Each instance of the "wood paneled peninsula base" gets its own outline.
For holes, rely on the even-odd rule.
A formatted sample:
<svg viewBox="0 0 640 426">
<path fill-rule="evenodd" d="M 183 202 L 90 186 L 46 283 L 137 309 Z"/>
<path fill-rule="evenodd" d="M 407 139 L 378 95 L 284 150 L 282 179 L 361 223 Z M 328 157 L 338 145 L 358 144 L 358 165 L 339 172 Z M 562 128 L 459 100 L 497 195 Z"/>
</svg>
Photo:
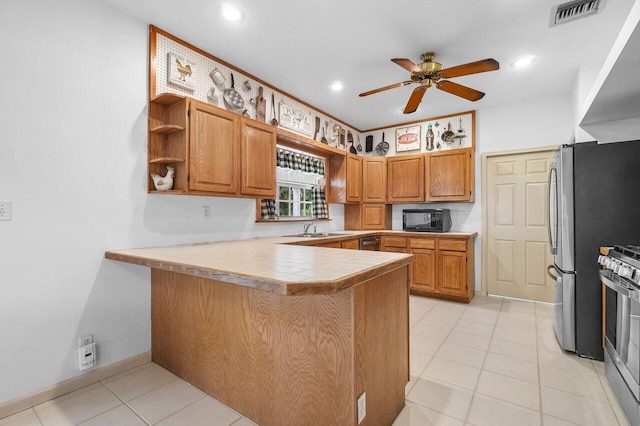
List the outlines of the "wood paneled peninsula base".
<svg viewBox="0 0 640 426">
<path fill-rule="evenodd" d="M 282 239 L 264 239 L 247 241 L 176 247 L 111 251 L 106 254 L 107 258 L 151 267 L 152 356 L 154 361 L 260 425 L 357 425 L 357 398 L 366 391 L 366 416 L 363 425 L 390 425 L 404 406 L 405 386 L 409 379 L 408 337 L 409 333 L 408 303 L 409 293 L 408 267 L 414 256 L 393 253 L 349 251 L 348 259 L 340 249 L 275 244 Z"/>
</svg>

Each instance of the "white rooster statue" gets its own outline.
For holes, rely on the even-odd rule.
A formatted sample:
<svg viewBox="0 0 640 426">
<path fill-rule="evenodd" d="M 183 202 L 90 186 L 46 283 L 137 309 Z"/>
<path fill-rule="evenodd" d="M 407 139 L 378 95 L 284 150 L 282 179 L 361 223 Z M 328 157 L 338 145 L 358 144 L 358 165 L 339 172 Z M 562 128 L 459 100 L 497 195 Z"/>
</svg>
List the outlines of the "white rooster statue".
<svg viewBox="0 0 640 426">
<path fill-rule="evenodd" d="M 161 191 L 170 190 L 173 185 L 173 180 L 175 172 L 174 168 L 170 166 L 167 166 L 167 174 L 163 177 L 155 173 L 151 173 L 151 177 L 154 183 L 155 188 Z"/>
</svg>

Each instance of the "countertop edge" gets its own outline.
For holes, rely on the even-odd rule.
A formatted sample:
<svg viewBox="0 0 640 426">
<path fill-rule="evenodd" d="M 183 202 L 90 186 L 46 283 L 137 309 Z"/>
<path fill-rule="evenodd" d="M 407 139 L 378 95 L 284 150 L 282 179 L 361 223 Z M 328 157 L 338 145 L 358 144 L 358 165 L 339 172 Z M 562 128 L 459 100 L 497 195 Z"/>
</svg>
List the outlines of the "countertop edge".
<svg viewBox="0 0 640 426">
<path fill-rule="evenodd" d="M 404 254 L 401 258 L 380 264 L 357 273 L 345 276 L 333 281 L 308 281 L 295 283 L 285 282 L 267 278 L 241 274 L 237 272 L 229 272 L 211 268 L 190 266 L 180 262 L 174 262 L 120 253 L 116 250 L 105 252 L 105 258 L 111 260 L 152 268 L 210 279 L 289 296 L 302 295 L 323 295 L 336 293 L 363 283 L 374 278 L 410 264 L 414 259 L 413 254 Z"/>
</svg>

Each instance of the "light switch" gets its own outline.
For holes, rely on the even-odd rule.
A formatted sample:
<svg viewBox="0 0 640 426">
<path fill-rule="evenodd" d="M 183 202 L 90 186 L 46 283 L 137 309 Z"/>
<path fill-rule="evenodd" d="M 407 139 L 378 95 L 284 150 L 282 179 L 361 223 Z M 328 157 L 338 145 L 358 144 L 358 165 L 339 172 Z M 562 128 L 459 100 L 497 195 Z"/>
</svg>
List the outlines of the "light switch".
<svg viewBox="0 0 640 426">
<path fill-rule="evenodd" d="M 11 202 L 12 201 L 0 201 L 0 220 L 3 221 L 8 221 L 12 219 Z"/>
</svg>

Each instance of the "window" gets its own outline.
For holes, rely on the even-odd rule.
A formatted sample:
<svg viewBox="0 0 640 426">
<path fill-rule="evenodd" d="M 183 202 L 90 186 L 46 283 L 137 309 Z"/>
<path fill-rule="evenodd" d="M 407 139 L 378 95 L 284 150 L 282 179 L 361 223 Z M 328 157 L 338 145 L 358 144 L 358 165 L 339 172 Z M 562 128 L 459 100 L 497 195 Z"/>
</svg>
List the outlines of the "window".
<svg viewBox="0 0 640 426">
<path fill-rule="evenodd" d="M 329 218 L 324 188 L 325 182 L 325 159 L 307 154 L 302 151 L 291 149 L 283 149 L 279 147 L 277 154 L 276 176 L 277 186 L 276 198 L 260 199 L 258 206 L 258 221 L 292 220 L 325 219 Z"/>
<path fill-rule="evenodd" d="M 313 208 L 312 185 L 297 184 L 289 183 L 279 183 L 277 192 L 276 209 L 280 218 L 309 218 L 313 217 Z"/>
</svg>

